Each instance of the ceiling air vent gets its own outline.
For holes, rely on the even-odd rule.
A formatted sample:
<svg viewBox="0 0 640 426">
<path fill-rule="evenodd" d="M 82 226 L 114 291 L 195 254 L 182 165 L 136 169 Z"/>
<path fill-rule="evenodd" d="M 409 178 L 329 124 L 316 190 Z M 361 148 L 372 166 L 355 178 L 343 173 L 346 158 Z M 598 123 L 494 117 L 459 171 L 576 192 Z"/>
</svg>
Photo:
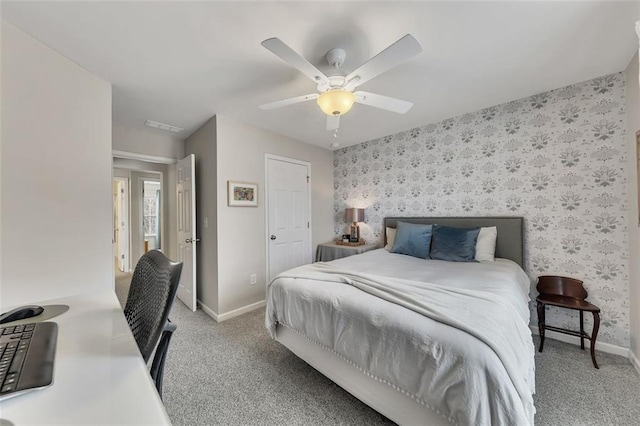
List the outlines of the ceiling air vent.
<svg viewBox="0 0 640 426">
<path fill-rule="evenodd" d="M 150 120 L 145 121 L 145 126 L 146 126 L 162 130 L 169 131 L 174 133 L 178 133 L 185 129 L 170 125 L 166 124 L 165 124 Z"/>
</svg>

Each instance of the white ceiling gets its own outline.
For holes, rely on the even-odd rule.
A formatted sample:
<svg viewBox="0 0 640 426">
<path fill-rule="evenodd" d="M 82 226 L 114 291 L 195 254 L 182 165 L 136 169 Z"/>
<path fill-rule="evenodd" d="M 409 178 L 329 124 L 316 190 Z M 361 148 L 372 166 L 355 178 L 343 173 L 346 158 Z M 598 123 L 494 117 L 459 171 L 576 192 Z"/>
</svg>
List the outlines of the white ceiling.
<svg viewBox="0 0 640 426">
<path fill-rule="evenodd" d="M 403 130 L 625 69 L 638 45 L 633 25 L 640 17 L 640 2 L 395 2 L 263 2 L 17 2 L 1 1 L 2 17 L 88 70 L 113 84 L 113 121 L 118 126 L 141 129 L 147 119 L 186 128 L 178 137 L 186 138 L 213 115 L 220 114 L 302 141 L 328 148 L 335 140 L 345 147 Z M 359 89 L 412 101 L 415 107 L 403 116 L 358 104 L 342 118 L 337 140 L 325 128 L 325 117 L 313 101 L 269 111 L 257 109 L 259 104 L 316 91 L 314 83 L 260 45 L 265 38 L 278 37 L 323 71 L 329 73 L 323 54 L 332 48 L 342 47 L 348 54 L 343 70 L 348 73 L 408 32 L 416 36 L 425 52 L 363 85 Z"/>
</svg>

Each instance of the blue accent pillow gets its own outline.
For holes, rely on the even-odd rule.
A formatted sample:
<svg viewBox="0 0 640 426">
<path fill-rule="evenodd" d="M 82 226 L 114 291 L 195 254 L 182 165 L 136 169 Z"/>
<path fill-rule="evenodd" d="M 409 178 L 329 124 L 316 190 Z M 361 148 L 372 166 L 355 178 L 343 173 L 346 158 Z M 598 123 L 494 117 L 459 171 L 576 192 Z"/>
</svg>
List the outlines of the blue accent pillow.
<svg viewBox="0 0 640 426">
<path fill-rule="evenodd" d="M 416 224 L 399 221 L 397 224 L 396 235 L 391 252 L 395 253 L 408 255 L 424 259 L 428 257 L 430 250 L 432 231 L 432 225 Z"/>
<path fill-rule="evenodd" d="M 475 261 L 476 242 L 481 228 L 459 228 L 435 225 L 434 224 L 432 232 L 432 244 L 430 256 L 433 259 L 457 262 L 471 262 Z"/>
</svg>

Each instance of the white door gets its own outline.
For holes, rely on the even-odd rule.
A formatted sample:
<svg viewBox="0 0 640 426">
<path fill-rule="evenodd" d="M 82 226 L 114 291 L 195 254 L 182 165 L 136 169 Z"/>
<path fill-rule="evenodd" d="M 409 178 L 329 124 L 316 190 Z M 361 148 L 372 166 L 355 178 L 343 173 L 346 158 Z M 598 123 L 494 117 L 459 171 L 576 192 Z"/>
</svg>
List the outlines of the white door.
<svg viewBox="0 0 640 426">
<path fill-rule="evenodd" d="M 184 263 L 177 295 L 192 311 L 196 311 L 196 241 L 196 213 L 195 180 L 195 156 L 192 154 L 177 162 L 177 180 L 176 185 L 177 199 L 177 216 L 178 260 Z"/>
<path fill-rule="evenodd" d="M 309 165 L 301 162 L 272 158 L 267 157 L 267 204 L 268 226 L 268 254 L 269 282 L 281 272 L 300 265 L 311 263 L 309 199 Z"/>
<path fill-rule="evenodd" d="M 129 241 L 128 218 L 129 213 L 128 204 L 129 199 L 128 192 L 128 178 L 118 177 L 114 177 L 114 230 L 115 252 L 117 260 L 117 266 L 120 271 L 124 272 L 129 271 Z"/>
</svg>

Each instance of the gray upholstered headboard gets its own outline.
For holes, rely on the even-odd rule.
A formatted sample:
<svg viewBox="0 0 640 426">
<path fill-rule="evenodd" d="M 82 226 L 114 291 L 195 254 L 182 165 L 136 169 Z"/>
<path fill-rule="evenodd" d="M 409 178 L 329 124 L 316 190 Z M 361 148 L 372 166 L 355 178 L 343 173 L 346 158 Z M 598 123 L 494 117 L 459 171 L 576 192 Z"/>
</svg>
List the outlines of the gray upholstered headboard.
<svg viewBox="0 0 640 426">
<path fill-rule="evenodd" d="M 523 263 L 523 256 L 524 240 L 523 229 L 524 221 L 522 217 L 408 217 L 404 218 L 398 217 L 384 218 L 384 227 L 395 228 L 398 221 L 423 224 L 435 224 L 454 227 L 478 227 L 497 226 L 496 257 L 509 259 L 517 263 L 524 268 Z M 386 246 L 386 232 L 384 238 Z"/>
</svg>

